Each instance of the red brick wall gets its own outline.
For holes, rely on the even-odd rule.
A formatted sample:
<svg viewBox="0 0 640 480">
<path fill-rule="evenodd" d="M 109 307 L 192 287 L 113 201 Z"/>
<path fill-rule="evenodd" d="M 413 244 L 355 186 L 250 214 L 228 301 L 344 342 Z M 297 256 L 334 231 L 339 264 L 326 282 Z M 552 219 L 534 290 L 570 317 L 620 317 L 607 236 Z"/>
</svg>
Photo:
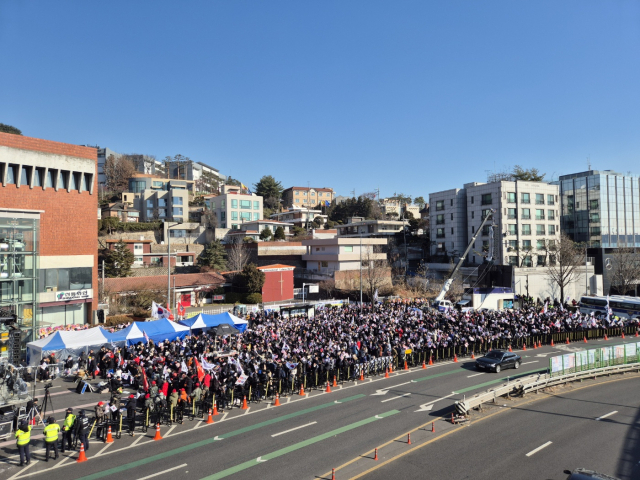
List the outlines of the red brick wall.
<svg viewBox="0 0 640 480">
<path fill-rule="evenodd" d="M 293 276 L 293 270 L 285 271 L 265 272 L 265 282 L 262 290 L 263 302 L 268 302 L 286 300 L 294 299 L 293 287 L 294 289 Z"/>
<path fill-rule="evenodd" d="M 40 217 L 40 256 L 67 255 L 94 255 L 93 278 L 92 282 L 94 295 L 92 309 L 97 309 L 98 298 L 97 227 L 98 190 L 97 185 L 97 152 L 95 148 L 85 147 L 15 135 L 0 133 L 0 145 L 22 149 L 65 155 L 93 160 L 95 165 L 93 196 L 86 192 L 69 192 L 61 189 L 56 192 L 52 187 L 44 190 L 40 187 L 30 188 L 24 185 L 19 188 L 15 185 L 0 186 L 0 206 L 8 208 L 35 210 L 44 210 Z"/>
</svg>

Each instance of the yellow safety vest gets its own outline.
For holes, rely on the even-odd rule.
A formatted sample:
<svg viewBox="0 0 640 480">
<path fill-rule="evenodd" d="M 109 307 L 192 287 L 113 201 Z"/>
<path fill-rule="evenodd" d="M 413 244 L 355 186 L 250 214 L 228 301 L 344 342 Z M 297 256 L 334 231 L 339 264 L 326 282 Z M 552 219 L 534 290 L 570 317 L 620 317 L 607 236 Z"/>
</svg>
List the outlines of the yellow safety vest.
<svg viewBox="0 0 640 480">
<path fill-rule="evenodd" d="M 60 428 L 58 424 L 54 423 L 47 425 L 44 429 L 45 438 L 45 442 L 49 443 L 57 441 Z"/>
<path fill-rule="evenodd" d="M 70 414 L 65 418 L 63 428 L 65 431 L 70 430 L 74 423 L 76 418 L 76 416 L 72 414 Z"/>
<path fill-rule="evenodd" d="M 30 436 L 31 426 L 28 426 L 28 430 L 29 431 L 25 432 L 22 430 L 17 430 L 15 436 L 17 440 L 17 446 L 21 446 L 29 444 L 30 440 Z"/>
</svg>

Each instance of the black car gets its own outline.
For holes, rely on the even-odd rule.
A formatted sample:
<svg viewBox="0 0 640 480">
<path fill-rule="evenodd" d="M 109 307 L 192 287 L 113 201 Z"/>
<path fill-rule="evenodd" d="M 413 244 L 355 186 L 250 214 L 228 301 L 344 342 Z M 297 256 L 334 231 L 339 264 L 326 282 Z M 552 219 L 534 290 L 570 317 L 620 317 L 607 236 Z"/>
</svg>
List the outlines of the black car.
<svg viewBox="0 0 640 480">
<path fill-rule="evenodd" d="M 514 353 L 502 350 L 491 350 L 487 355 L 477 359 L 476 362 L 476 368 L 483 370 L 492 370 L 498 373 L 503 369 L 508 368 L 519 368 L 521 364 L 521 357 Z"/>
<path fill-rule="evenodd" d="M 580 468 L 572 470 L 565 470 L 564 473 L 569 475 L 566 480 L 620 480 L 616 477 L 613 477 L 608 475 L 599 473 L 594 471 Z"/>
</svg>

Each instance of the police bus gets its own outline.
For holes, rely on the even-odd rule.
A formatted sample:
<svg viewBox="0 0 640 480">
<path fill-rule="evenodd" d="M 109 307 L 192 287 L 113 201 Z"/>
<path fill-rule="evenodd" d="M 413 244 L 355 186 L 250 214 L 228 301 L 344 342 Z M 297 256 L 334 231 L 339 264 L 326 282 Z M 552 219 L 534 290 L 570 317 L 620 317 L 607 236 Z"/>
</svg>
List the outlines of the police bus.
<svg viewBox="0 0 640 480">
<path fill-rule="evenodd" d="M 640 297 L 620 296 L 609 296 L 609 305 L 614 315 L 621 318 L 634 319 L 640 320 Z M 603 296 L 582 296 L 579 303 L 580 312 L 584 314 L 590 314 L 592 313 L 596 316 L 602 316 L 606 317 L 607 313 L 607 297 Z"/>
</svg>

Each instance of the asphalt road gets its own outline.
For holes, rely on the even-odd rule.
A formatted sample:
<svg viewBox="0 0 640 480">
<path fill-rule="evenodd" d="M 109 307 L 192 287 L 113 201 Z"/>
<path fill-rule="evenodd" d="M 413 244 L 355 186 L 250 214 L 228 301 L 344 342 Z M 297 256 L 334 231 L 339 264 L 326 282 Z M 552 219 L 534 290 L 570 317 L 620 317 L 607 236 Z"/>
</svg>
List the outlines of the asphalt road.
<svg viewBox="0 0 640 480">
<path fill-rule="evenodd" d="M 445 432 L 448 437 L 462 437 L 448 421 L 454 401 L 520 375 L 547 368 L 550 355 L 581 349 L 586 345 L 576 343 L 521 352 L 524 365 L 518 370 L 507 370 L 498 374 L 477 372 L 468 358 L 457 363 L 443 362 L 428 368 L 394 372 L 388 380 L 381 377 L 354 383 L 348 383 L 330 393 L 315 391 L 304 397 L 296 395 L 282 400 L 283 406 L 273 407 L 267 402 L 251 404 L 248 411 L 236 409 L 215 418 L 213 426 L 199 420 L 172 427 L 162 426 L 163 441 L 153 442 L 153 431 L 131 437 L 125 435 L 110 446 L 92 440 L 87 463 L 76 463 L 77 451 L 56 462 L 45 462 L 40 440 L 35 440 L 31 466 L 19 469 L 14 441 L 0 443 L 0 478 L 13 480 L 28 478 L 53 480 L 62 479 L 134 478 L 143 479 L 183 476 L 187 478 L 272 478 L 276 479 L 325 478 L 332 468 L 350 464 L 338 471 L 337 478 L 349 478 L 372 468 L 372 448 L 380 447 L 380 463 L 398 453 L 409 451 L 405 436 L 410 430 L 414 443 L 433 441 Z M 58 380 L 51 391 L 57 420 L 61 422 L 65 408 L 83 405 L 89 409 L 107 395 L 91 394 L 78 395 L 69 390 L 72 385 Z M 597 345 L 622 343 L 622 339 L 610 339 Z M 520 430 L 514 429 L 514 435 L 520 436 Z M 431 432 L 432 421 L 437 432 Z M 460 476 L 436 478 L 466 478 Z"/>
<path fill-rule="evenodd" d="M 475 422 L 440 440 L 419 448 L 397 460 L 381 466 L 360 477 L 369 480 L 396 478 L 420 478 L 426 476 L 443 480 L 482 479 L 561 479 L 567 477 L 562 473 L 564 469 L 585 468 L 625 479 L 640 479 L 640 399 L 639 395 L 640 377 L 615 377 L 609 383 L 591 386 L 577 383 L 562 393 L 520 406 L 511 407 L 482 421 Z"/>
</svg>

